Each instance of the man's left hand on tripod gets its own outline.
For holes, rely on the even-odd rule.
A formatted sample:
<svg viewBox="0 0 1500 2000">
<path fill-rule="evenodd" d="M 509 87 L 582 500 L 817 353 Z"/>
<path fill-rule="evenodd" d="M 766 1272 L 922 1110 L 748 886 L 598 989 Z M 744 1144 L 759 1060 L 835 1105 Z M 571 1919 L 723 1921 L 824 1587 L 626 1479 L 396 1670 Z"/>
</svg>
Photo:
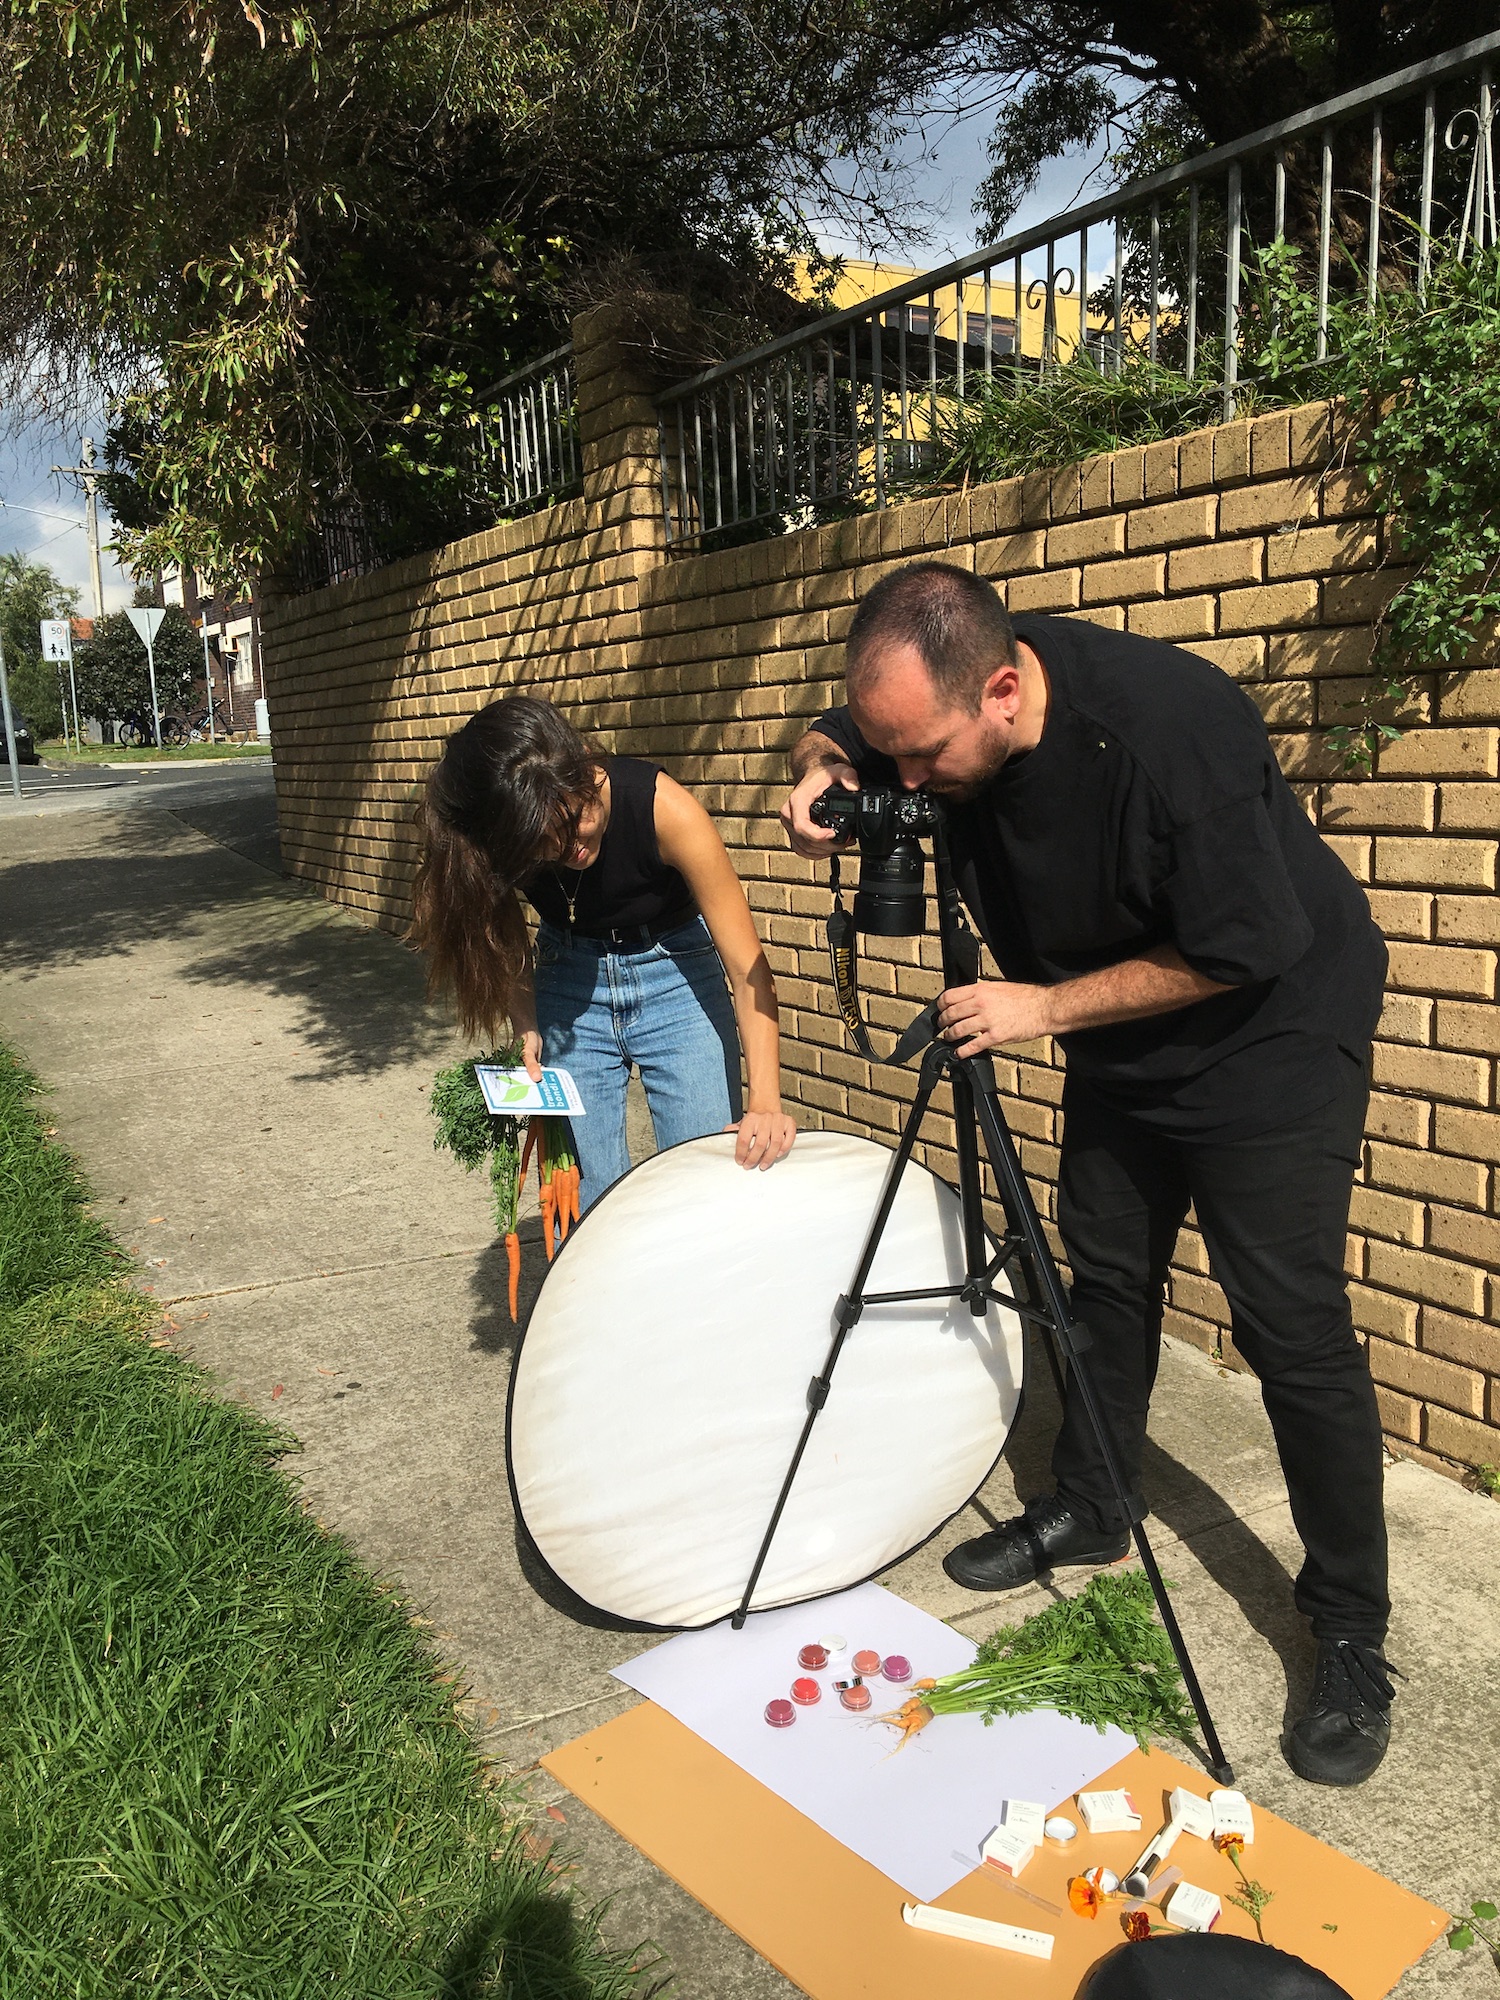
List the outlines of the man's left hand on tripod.
<svg viewBox="0 0 1500 2000">
<path fill-rule="evenodd" d="M 945 990 L 938 1000 L 938 1033 L 967 1057 L 1007 1044 L 1173 1011 L 1229 989 L 1190 968 L 1174 948 L 1163 944 L 1140 956 L 1052 986 L 991 980 Z"/>
</svg>

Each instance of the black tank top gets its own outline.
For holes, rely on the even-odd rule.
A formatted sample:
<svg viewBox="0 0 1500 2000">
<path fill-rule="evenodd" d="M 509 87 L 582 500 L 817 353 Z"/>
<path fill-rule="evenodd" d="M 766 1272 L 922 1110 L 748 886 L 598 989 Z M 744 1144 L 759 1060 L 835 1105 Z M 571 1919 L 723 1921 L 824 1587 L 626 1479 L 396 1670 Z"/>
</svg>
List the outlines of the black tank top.
<svg viewBox="0 0 1500 2000">
<path fill-rule="evenodd" d="M 687 924 L 698 914 L 694 898 L 681 874 L 661 860 L 654 820 L 654 796 L 660 766 L 623 755 L 609 760 L 610 816 L 597 859 L 585 870 L 545 866 L 527 884 L 527 896 L 545 923 L 601 941 L 616 932 L 636 932 L 644 928 L 660 934 Z M 568 897 L 574 902 L 570 924 Z"/>
</svg>

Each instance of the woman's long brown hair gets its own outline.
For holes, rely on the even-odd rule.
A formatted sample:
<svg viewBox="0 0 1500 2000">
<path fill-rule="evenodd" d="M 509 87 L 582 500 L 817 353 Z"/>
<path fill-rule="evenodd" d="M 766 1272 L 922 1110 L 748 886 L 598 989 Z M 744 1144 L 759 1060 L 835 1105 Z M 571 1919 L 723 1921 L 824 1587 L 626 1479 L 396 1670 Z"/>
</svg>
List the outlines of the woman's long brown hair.
<svg viewBox="0 0 1500 2000">
<path fill-rule="evenodd" d="M 567 848 L 582 813 L 598 792 L 604 759 L 545 700 L 514 695 L 489 704 L 454 733 L 428 779 L 421 814 L 424 842 L 414 884 L 414 917 L 407 939 L 427 954 L 429 992 L 453 991 L 460 1026 L 469 1037 L 489 1039 L 509 1017 L 514 989 L 525 968 L 527 931 L 516 890 L 539 866 Z"/>
</svg>

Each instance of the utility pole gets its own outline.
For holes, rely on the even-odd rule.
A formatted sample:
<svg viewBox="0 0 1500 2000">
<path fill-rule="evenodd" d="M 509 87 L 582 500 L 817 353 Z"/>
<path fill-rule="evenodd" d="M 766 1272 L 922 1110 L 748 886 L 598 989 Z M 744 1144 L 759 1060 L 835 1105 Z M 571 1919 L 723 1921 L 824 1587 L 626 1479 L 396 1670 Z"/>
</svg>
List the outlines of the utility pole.
<svg viewBox="0 0 1500 2000">
<path fill-rule="evenodd" d="M 72 477 L 80 481 L 85 497 L 84 525 L 88 544 L 95 617 L 101 619 L 104 615 L 101 557 L 97 510 L 97 472 L 94 442 L 90 437 L 81 440 L 80 464 L 73 466 L 53 465 L 52 472 Z"/>
</svg>

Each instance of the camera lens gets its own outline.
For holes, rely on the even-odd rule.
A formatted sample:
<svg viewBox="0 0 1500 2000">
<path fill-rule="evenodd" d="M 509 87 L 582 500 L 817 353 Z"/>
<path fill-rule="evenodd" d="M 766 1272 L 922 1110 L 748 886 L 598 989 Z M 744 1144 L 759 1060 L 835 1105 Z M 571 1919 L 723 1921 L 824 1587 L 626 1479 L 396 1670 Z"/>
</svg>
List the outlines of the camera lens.
<svg viewBox="0 0 1500 2000">
<path fill-rule="evenodd" d="M 854 901 L 854 921 L 858 930 L 867 935 L 890 937 L 925 935 L 927 930 L 924 885 L 924 856 L 917 840 L 905 835 L 898 838 L 888 854 L 880 855 L 862 851 L 857 892 Z"/>
</svg>

